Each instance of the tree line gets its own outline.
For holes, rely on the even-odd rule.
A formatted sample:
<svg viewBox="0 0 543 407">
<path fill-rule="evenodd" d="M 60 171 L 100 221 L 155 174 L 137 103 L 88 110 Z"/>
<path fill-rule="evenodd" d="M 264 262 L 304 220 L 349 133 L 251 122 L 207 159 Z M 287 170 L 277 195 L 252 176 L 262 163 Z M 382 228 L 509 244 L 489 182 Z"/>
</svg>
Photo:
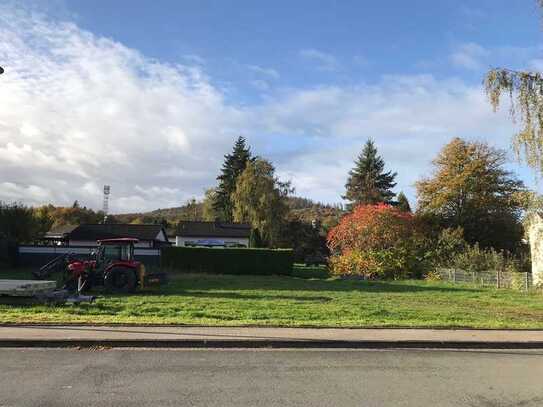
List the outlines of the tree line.
<svg viewBox="0 0 543 407">
<path fill-rule="evenodd" d="M 355 160 L 353 168 L 348 173 L 343 198 L 346 202 L 345 207 L 317 205 L 317 210 L 311 212 L 312 200 L 291 196 L 294 190 L 290 184 L 277 178 L 273 164 L 269 160 L 253 155 L 244 137 L 238 137 L 231 152 L 226 155 L 215 187 L 208 190 L 201 205 L 201 219 L 249 223 L 257 234 L 260 244 L 272 247 L 299 246 L 304 240 L 296 231 L 305 230 L 305 239 L 314 242 L 306 246 L 319 250 L 328 231 L 337 224 L 342 216 L 353 211 L 357 206 L 383 204 L 392 206 L 403 212 L 412 213 L 411 205 L 403 192 L 395 193 L 397 172 L 387 170 L 385 162 L 372 139 L 368 140 Z M 415 183 L 417 199 L 416 215 L 434 230 L 459 229 L 467 244 L 477 244 L 481 247 L 514 252 L 520 247 L 523 234 L 522 217 L 527 191 L 523 183 L 512 173 L 506 169 L 507 157 L 506 152 L 482 142 L 453 138 L 438 154 L 432 162 L 432 174 Z M 333 212 L 323 227 L 322 214 L 328 210 Z M 302 217 L 302 213 L 315 215 Z"/>
<path fill-rule="evenodd" d="M 515 251 L 519 247 L 522 237 L 522 214 L 528 191 L 522 182 L 511 172 L 506 169 L 507 156 L 505 151 L 477 141 L 467 141 L 460 138 L 453 138 L 438 154 L 432 162 L 432 174 L 415 182 L 417 201 L 416 214 L 437 229 L 459 228 L 468 243 L 499 250 Z M 344 198 L 349 201 L 348 207 L 352 208 L 361 205 L 384 203 L 394 206 L 402 211 L 411 212 L 411 207 L 405 195 L 401 192 L 397 195 L 392 191 L 397 173 L 386 171 L 383 159 L 379 156 L 373 142 L 369 139 L 349 175 Z"/>
<path fill-rule="evenodd" d="M 13 203 L 9 203 L 0 201 L 0 239 L 2 239 L 24 243 L 31 243 L 40 239 L 45 233 L 53 228 L 68 225 L 76 225 L 84 223 L 102 223 L 104 220 L 104 214 L 100 211 L 95 211 L 84 206 L 80 206 L 77 200 L 71 207 L 56 207 L 50 204 L 36 207 L 29 207 L 17 202 Z M 108 222 L 115 222 L 115 217 L 108 217 Z"/>
<path fill-rule="evenodd" d="M 387 169 L 385 162 L 372 139 L 367 140 L 347 176 L 343 198 L 347 204 L 334 206 L 316 203 L 308 199 L 294 196 L 294 189 L 290 182 L 278 179 L 273 162 L 253 154 L 245 138 L 239 137 L 235 142 L 231 152 L 225 155 L 216 186 L 207 190 L 203 201 L 191 200 L 180 208 L 157 210 L 146 214 L 118 215 L 108 217 L 108 222 L 161 223 L 173 233 L 179 220 L 200 220 L 247 223 L 253 228 L 252 243 L 257 246 L 276 247 L 294 247 L 301 258 L 309 252 L 326 251 L 325 241 L 327 232 L 338 223 L 341 217 L 362 205 L 386 204 L 405 212 L 412 212 L 411 205 L 403 192 L 395 193 L 397 173 Z M 505 169 L 506 153 L 485 143 L 454 138 L 439 153 L 432 163 L 432 174 L 416 182 L 417 204 L 416 213 L 435 229 L 459 228 L 467 243 L 500 250 L 515 251 L 521 243 L 523 205 L 527 191 L 522 182 Z M 5 238 L 28 242 L 52 228 L 68 224 L 103 223 L 103 213 L 82 206 L 76 201 L 72 207 L 55 207 L 51 204 L 31 209 L 19 204 L 0 204 L 0 230 Z"/>
</svg>

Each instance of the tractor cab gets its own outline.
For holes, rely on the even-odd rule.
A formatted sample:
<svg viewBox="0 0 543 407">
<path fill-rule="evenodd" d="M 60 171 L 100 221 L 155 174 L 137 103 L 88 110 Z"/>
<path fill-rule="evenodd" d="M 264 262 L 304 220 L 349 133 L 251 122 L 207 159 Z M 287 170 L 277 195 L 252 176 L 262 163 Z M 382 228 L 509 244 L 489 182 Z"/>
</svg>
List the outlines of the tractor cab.
<svg viewBox="0 0 543 407">
<path fill-rule="evenodd" d="M 119 238 L 115 239 L 106 239 L 98 241 L 98 249 L 94 251 L 92 256 L 98 266 L 114 262 L 126 262 L 130 263 L 134 261 L 134 246 L 138 241 L 138 239 L 130 238 Z"/>
<path fill-rule="evenodd" d="M 107 291 L 114 292 L 131 292 L 135 289 L 137 285 L 143 286 L 145 271 L 143 264 L 134 260 L 134 246 L 138 241 L 138 239 L 132 238 L 117 238 L 113 239 L 97 240 L 98 248 L 91 253 L 91 261 L 86 269 L 90 278 L 91 285 L 97 285 L 103 282 Z"/>
</svg>

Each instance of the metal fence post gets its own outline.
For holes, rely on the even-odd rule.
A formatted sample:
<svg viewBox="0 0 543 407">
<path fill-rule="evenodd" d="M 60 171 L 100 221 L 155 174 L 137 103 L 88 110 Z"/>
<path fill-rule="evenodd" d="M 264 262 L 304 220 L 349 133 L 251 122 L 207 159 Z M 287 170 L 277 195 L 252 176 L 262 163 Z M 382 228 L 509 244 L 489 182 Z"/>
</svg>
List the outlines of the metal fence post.
<svg viewBox="0 0 543 407">
<path fill-rule="evenodd" d="M 529 276 L 527 272 L 525 274 L 525 289 L 527 293 L 529 289 Z"/>
<path fill-rule="evenodd" d="M 496 272 L 496 288 L 499 289 L 500 287 L 500 269 L 497 269 Z"/>
</svg>

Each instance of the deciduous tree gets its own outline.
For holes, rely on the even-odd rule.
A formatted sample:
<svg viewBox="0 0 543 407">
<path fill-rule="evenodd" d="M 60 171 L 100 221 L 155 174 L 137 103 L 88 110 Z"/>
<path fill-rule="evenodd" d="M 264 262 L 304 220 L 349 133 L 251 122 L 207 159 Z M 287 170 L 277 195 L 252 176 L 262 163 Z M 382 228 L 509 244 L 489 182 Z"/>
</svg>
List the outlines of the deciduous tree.
<svg viewBox="0 0 543 407">
<path fill-rule="evenodd" d="M 203 203 L 202 212 L 204 222 L 205 221 L 214 221 L 221 218 L 220 214 L 215 208 L 216 196 L 217 192 L 216 188 L 210 188 L 205 191 L 205 195 Z M 222 209 L 220 212 L 222 213 Z"/>
<path fill-rule="evenodd" d="M 235 222 L 249 223 L 253 228 L 257 229 L 263 241 L 269 246 L 275 246 L 278 240 L 282 224 L 288 209 L 284 199 L 292 190 L 289 183 L 282 183 L 275 175 L 275 169 L 269 161 L 262 159 L 257 159 L 248 163 L 246 168 L 238 178 L 235 190 L 231 197 L 234 209 L 233 218 Z"/>
<path fill-rule="evenodd" d="M 85 223 L 102 223 L 105 215 L 100 211 L 96 212 L 93 210 L 84 206 L 82 208 L 79 203 L 77 205 L 73 205 L 70 207 L 56 207 L 52 205 L 47 205 L 37 208 L 38 212 L 45 214 L 52 219 L 52 227 L 67 225 L 77 225 Z"/>
<path fill-rule="evenodd" d="M 41 237 L 48 229 L 52 222 L 47 213 L 43 211 L 37 211 L 30 207 L 17 203 L 8 204 L 0 201 L 0 237 L 9 241 L 20 243 L 26 243 L 31 242 Z"/>
<path fill-rule="evenodd" d="M 513 138 L 513 143 L 518 157 L 523 158 L 540 176 L 543 172 L 543 74 L 536 71 L 522 70 L 518 71 L 505 68 L 493 68 L 487 74 L 484 81 L 485 90 L 491 104 L 496 111 L 499 107 L 503 96 L 507 97 L 510 103 L 510 113 L 513 119 L 520 121 L 522 128 Z M 543 7 L 543 0 L 537 0 L 538 6 Z"/>
<path fill-rule="evenodd" d="M 478 243 L 483 247 L 514 250 L 521 238 L 522 230 L 520 222 L 521 210 L 521 194 L 524 189 L 523 183 L 515 178 L 511 173 L 504 168 L 506 161 L 506 151 L 493 148 L 482 142 L 468 142 L 459 138 L 455 138 L 443 148 L 433 162 L 435 174 L 416 183 L 420 213 L 437 217 L 442 227 L 460 228 L 464 229 L 464 238 L 471 244 Z"/>
</svg>

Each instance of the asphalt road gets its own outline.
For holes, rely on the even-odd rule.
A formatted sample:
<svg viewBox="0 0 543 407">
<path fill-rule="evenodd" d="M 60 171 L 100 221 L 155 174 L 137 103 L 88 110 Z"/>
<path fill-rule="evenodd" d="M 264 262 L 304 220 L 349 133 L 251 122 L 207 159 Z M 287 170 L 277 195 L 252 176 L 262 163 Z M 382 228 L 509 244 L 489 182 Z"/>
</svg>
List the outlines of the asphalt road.
<svg viewBox="0 0 543 407">
<path fill-rule="evenodd" d="M 373 351 L 353 350 L 154 350 L 132 349 L 105 350 L 39 349 L 0 349 L 0 406 L 71 406 L 282 406 L 355 406 L 359 407 L 410 406 L 466 406 L 501 407 L 518 406 L 527 407 L 543 405 L 543 352 L 439 351 L 404 350 Z"/>
</svg>

